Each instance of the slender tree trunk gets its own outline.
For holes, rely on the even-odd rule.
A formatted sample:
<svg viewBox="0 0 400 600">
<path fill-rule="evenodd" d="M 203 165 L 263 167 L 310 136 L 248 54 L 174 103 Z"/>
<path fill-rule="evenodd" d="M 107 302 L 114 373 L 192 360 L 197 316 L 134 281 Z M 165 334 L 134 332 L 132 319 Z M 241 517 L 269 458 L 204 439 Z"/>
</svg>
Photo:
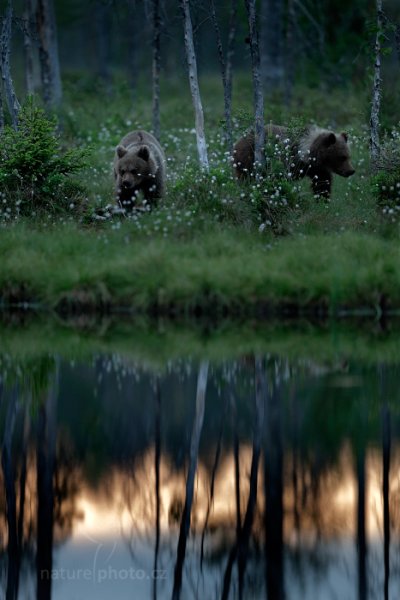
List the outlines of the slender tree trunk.
<svg viewBox="0 0 400 600">
<path fill-rule="evenodd" d="M 152 76 L 152 126 L 155 137 L 159 140 L 160 138 L 160 43 L 161 29 L 160 6 L 160 0 L 152 0 L 153 34 L 152 47 L 153 45 Z"/>
<path fill-rule="evenodd" d="M 232 91 L 233 69 L 233 61 L 237 24 L 238 0 L 231 0 L 231 6 L 229 24 L 229 29 L 226 59 L 226 108 L 225 113 L 227 137 L 228 149 L 231 154 L 233 146 L 232 133 L 232 122 L 231 118 L 232 114 Z"/>
<path fill-rule="evenodd" d="M 136 0 L 130 0 L 128 8 L 127 28 L 128 48 L 128 71 L 133 101 L 136 97 L 138 78 L 137 74 L 138 72 L 138 50 L 137 27 L 137 12 L 139 9 Z"/>
<path fill-rule="evenodd" d="M 261 36 L 261 69 L 262 77 L 267 93 L 269 93 L 277 88 L 281 87 L 284 73 L 283 46 L 283 4 L 282 0 L 263 0 L 260 7 L 261 15 L 261 22 L 260 26 Z"/>
<path fill-rule="evenodd" d="M 285 105 L 288 107 L 291 103 L 293 86 L 294 84 L 295 62 L 296 58 L 296 45 L 295 26 L 296 18 L 294 6 L 294 0 L 288 0 L 287 13 L 286 49 L 285 54 L 286 67 L 285 70 L 285 87 L 284 91 L 285 95 Z"/>
<path fill-rule="evenodd" d="M 9 60 L 10 56 L 10 50 L 13 12 L 12 4 L 11 0 L 9 0 L 7 6 L 5 16 L 3 19 L 1 35 L 1 72 L 4 92 L 13 127 L 16 129 L 18 125 L 18 114 L 20 109 L 20 105 L 16 96 L 11 76 Z"/>
<path fill-rule="evenodd" d="M 110 31 L 110 22 L 112 14 L 111 6 L 107 0 L 97 0 L 95 7 L 95 12 L 94 16 L 96 29 L 96 40 L 97 54 L 98 74 L 104 85 L 107 95 L 111 95 L 112 91 L 112 81 L 110 69 L 111 56 Z"/>
<path fill-rule="evenodd" d="M 25 87 L 27 95 L 33 95 L 40 86 L 40 82 L 37 76 L 39 71 L 38 66 L 38 52 L 36 35 L 35 20 L 36 11 L 37 9 L 36 0 L 25 0 L 23 20 L 24 59 L 25 61 Z"/>
<path fill-rule="evenodd" d="M 55 109 L 61 104 L 62 96 L 62 87 L 60 73 L 57 34 L 53 0 L 37 0 L 36 24 L 39 43 L 39 54 L 41 70 L 41 75 L 43 91 L 43 97 L 45 104 L 48 109 Z"/>
<path fill-rule="evenodd" d="M 231 115 L 232 93 L 232 63 L 233 49 L 235 37 L 237 9 L 237 0 L 232 0 L 229 30 L 228 44 L 227 61 L 225 61 L 220 30 L 217 19 L 214 0 L 210 0 L 210 4 L 211 16 L 216 35 L 219 61 L 220 65 L 224 96 L 225 137 L 227 146 L 231 154 L 233 144 L 232 141 L 232 123 Z M 228 79 L 228 57 L 229 59 L 229 82 Z"/>
<path fill-rule="evenodd" d="M 379 135 L 380 115 L 381 93 L 381 87 L 382 83 L 381 78 L 381 39 L 384 28 L 384 18 L 382 8 L 382 0 L 376 0 L 377 16 L 377 29 L 375 45 L 375 53 L 374 74 L 370 123 L 370 155 L 373 168 L 375 168 L 380 155 L 380 144 Z"/>
<path fill-rule="evenodd" d="M 194 493 L 194 485 L 197 466 L 199 443 L 203 425 L 205 405 L 205 397 L 208 375 L 208 370 L 209 364 L 207 360 L 201 363 L 198 376 L 196 398 L 196 411 L 191 438 L 188 475 L 187 474 L 185 503 L 181 520 L 177 552 L 177 557 L 175 566 L 173 590 L 172 596 L 173 600 L 179 600 L 182 583 L 183 567 L 185 558 L 187 539 L 189 533 L 191 513 Z"/>
<path fill-rule="evenodd" d="M 396 26 L 395 35 L 395 42 L 398 60 L 400 63 L 400 25 L 398 25 Z"/>
<path fill-rule="evenodd" d="M 253 85 L 254 104 L 255 118 L 255 146 L 254 150 L 255 158 L 255 171 L 259 170 L 264 165 L 264 145 L 265 141 L 264 118 L 264 103 L 261 77 L 259 44 L 258 37 L 258 32 L 256 22 L 256 0 L 245 0 L 245 3 L 248 17 L 249 31 L 249 37 L 251 54 Z"/>
<path fill-rule="evenodd" d="M 197 145 L 199 160 L 201 168 L 207 171 L 209 170 L 209 166 L 206 142 L 204 128 L 204 118 L 197 73 L 197 64 L 193 38 L 193 31 L 190 10 L 189 0 L 180 0 L 180 5 L 183 17 L 184 25 L 184 33 L 186 57 L 187 61 L 190 87 L 195 114 L 195 124 Z"/>
</svg>

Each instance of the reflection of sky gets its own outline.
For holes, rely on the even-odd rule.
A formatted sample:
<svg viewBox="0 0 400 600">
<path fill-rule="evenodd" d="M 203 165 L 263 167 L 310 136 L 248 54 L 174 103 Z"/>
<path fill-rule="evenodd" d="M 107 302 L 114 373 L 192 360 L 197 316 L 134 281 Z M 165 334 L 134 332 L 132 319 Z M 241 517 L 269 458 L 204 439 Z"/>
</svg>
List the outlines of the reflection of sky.
<svg viewBox="0 0 400 600">
<path fill-rule="evenodd" d="M 83 485 L 76 500 L 77 513 L 82 517 L 75 520 L 72 537 L 57 547 L 54 553 L 53 576 L 53 600 L 140 599 L 152 597 L 153 581 L 155 507 L 154 502 L 154 455 L 151 449 L 135 471 L 134 479 L 127 473 L 117 469 L 108 474 L 95 492 Z M 303 510 L 300 534 L 295 532 L 292 516 L 293 500 L 290 478 L 286 477 L 284 495 L 285 517 L 285 584 L 288 599 L 317 600 L 353 600 L 357 595 L 357 557 L 355 541 L 356 531 L 357 492 L 353 461 L 350 452 L 344 449 L 336 466 L 331 468 L 322 479 L 319 499 L 320 523 L 319 539 L 308 510 Z M 209 475 L 200 464 L 197 479 L 192 523 L 197 534 L 189 539 L 182 600 L 193 597 L 210 598 L 219 597 L 228 553 L 225 547 L 222 560 L 205 561 L 202 574 L 199 569 L 199 541 L 208 503 Z M 169 523 L 168 517 L 171 504 L 176 497 L 184 498 L 184 472 L 175 472 L 166 459 L 162 457 L 160 487 L 162 540 L 159 555 L 157 588 L 158 598 L 171 598 L 178 531 L 178 527 Z M 224 538 L 228 549 L 232 543 L 235 518 L 234 467 L 232 456 L 227 455 L 222 458 L 215 482 L 215 503 L 209 520 L 214 532 L 206 537 L 206 557 Z M 369 560 L 376 585 L 383 589 L 382 514 L 381 484 L 382 480 L 381 457 L 377 451 L 367 451 L 366 468 L 368 475 L 367 504 L 367 533 L 369 540 Z M 258 580 L 261 592 L 255 592 L 252 598 L 265 598 L 263 559 L 250 558 L 247 572 Z M 241 448 L 241 473 L 246 474 L 250 470 L 251 446 Z M 394 474 L 391 489 L 397 489 L 397 452 L 393 452 L 392 466 Z M 248 477 L 242 476 L 242 512 L 248 495 Z M 398 580 L 395 575 L 390 581 L 392 598 L 397 598 Z M 258 499 L 260 514 L 263 508 L 261 480 Z M 258 534 L 263 529 L 258 515 Z M 393 535 L 392 544 L 398 544 Z"/>
</svg>

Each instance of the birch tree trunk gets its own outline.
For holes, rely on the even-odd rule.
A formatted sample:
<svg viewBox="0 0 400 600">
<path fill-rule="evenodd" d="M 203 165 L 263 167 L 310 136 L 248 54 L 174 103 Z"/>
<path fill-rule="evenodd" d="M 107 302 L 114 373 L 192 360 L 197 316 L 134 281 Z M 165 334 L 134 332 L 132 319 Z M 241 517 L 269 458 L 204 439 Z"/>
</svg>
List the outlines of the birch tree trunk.
<svg viewBox="0 0 400 600">
<path fill-rule="evenodd" d="M 382 8 L 382 0 L 376 0 L 377 18 L 377 29 L 375 45 L 375 55 L 374 74 L 370 123 L 370 155 L 372 167 L 375 168 L 380 154 L 379 127 L 381 96 L 381 39 L 384 27 L 384 20 Z"/>
<path fill-rule="evenodd" d="M 264 103 L 261 77 L 259 44 L 257 27 L 256 22 L 256 0 L 245 0 L 246 9 L 248 17 L 249 31 L 249 37 L 251 54 L 252 68 L 253 88 L 255 119 L 255 149 L 254 147 L 255 160 L 254 167 L 256 171 L 262 167 L 264 162 L 264 144 L 265 140 L 264 119 Z"/>
<path fill-rule="evenodd" d="M 53 0 L 38 0 L 37 4 L 36 19 L 36 24 L 39 43 L 39 54 L 41 70 L 41 77 L 43 89 L 43 97 L 45 104 L 48 109 L 52 109 L 56 108 L 61 104 L 62 96 L 62 86 L 60 72 L 57 33 L 54 9 Z"/>
<path fill-rule="evenodd" d="M 40 86 L 40 81 L 38 81 L 39 68 L 38 63 L 38 54 L 37 41 L 35 38 L 35 28 L 36 0 L 25 0 L 23 19 L 23 37 L 24 49 L 25 71 L 25 86 L 27 95 L 33 95 Z"/>
<path fill-rule="evenodd" d="M 153 0 L 152 5 L 153 38 L 152 43 L 153 49 L 152 72 L 152 126 L 155 137 L 159 140 L 160 138 L 160 58 L 160 36 L 161 32 L 160 5 L 160 0 Z"/>
<path fill-rule="evenodd" d="M 18 124 L 18 114 L 20 109 L 20 105 L 16 96 L 11 76 L 9 60 L 10 54 L 11 33 L 13 10 L 11 0 L 9 0 L 7 6 L 5 15 L 3 19 L 1 35 L 1 73 L 4 92 L 13 127 L 16 129 Z"/>
<path fill-rule="evenodd" d="M 261 69 L 262 77 L 267 93 L 269 93 L 282 85 L 284 71 L 283 48 L 283 0 L 263 0 L 261 3 Z"/>
<path fill-rule="evenodd" d="M 209 166 L 206 142 L 204 130 L 204 118 L 197 73 L 197 64 L 193 38 L 193 31 L 190 13 L 190 9 L 189 0 L 179 0 L 184 22 L 184 34 L 186 57 L 187 61 L 190 87 L 195 113 L 195 124 L 197 145 L 199 160 L 201 168 L 207 171 L 209 170 Z"/>
</svg>

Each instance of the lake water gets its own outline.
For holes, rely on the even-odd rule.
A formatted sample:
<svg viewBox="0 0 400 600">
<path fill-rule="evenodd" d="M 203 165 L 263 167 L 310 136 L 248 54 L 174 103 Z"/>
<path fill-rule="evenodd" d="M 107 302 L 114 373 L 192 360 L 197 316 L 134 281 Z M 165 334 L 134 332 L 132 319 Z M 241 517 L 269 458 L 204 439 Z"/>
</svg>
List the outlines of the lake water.
<svg viewBox="0 0 400 600">
<path fill-rule="evenodd" d="M 279 353 L 261 352 L 207 358 L 182 351 L 179 359 L 141 359 L 120 351 L 110 353 L 100 349 L 82 357 L 2 353 L 0 363 L 2 456 L 0 510 L 1 598 L 72 600 L 197 598 L 202 599 L 334 600 L 400 598 L 400 481 L 399 424 L 400 370 L 394 361 L 355 360 L 339 352 L 328 357 L 288 356 Z"/>
</svg>

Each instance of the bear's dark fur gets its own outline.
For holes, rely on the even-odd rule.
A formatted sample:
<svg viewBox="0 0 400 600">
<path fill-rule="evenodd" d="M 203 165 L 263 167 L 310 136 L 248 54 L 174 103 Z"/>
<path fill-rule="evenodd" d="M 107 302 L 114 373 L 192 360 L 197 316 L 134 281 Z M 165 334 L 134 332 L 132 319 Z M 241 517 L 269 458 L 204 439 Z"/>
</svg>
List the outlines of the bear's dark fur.
<svg viewBox="0 0 400 600">
<path fill-rule="evenodd" d="M 163 196 L 165 188 L 165 156 L 160 145 L 154 136 L 145 131 L 135 131 L 126 135 L 116 148 L 114 162 L 114 172 L 116 188 L 116 194 L 118 202 L 122 208 L 131 208 L 139 192 L 143 193 L 144 199 L 153 205 L 159 197 Z"/>
<path fill-rule="evenodd" d="M 290 141 L 292 166 L 291 171 L 293 179 L 300 179 L 306 176 L 311 179 L 314 194 L 330 198 L 333 173 L 346 177 L 353 175 L 355 171 L 351 163 L 349 148 L 347 143 L 348 137 L 346 133 L 337 134 L 331 131 L 314 126 L 309 126 L 294 141 Z M 233 156 L 234 168 L 238 179 L 242 180 L 248 178 L 252 173 L 254 162 L 254 133 L 250 132 L 239 140 L 234 147 Z M 281 142 L 285 142 L 290 135 L 288 128 L 271 124 L 266 127 L 265 131 L 267 137 L 276 139 Z"/>
</svg>

